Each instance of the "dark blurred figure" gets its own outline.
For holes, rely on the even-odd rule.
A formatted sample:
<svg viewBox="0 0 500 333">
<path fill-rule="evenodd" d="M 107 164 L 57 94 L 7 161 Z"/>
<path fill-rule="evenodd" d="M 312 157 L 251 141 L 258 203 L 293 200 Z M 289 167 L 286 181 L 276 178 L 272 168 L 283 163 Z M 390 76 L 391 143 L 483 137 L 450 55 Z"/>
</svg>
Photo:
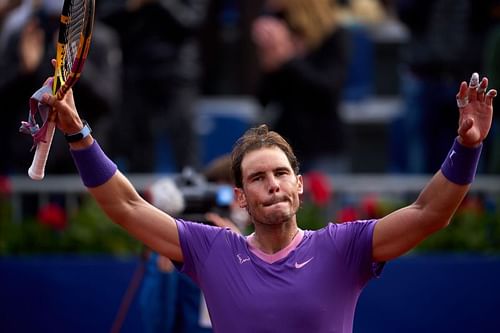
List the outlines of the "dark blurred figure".
<svg viewBox="0 0 500 333">
<path fill-rule="evenodd" d="M 3 105 L 5 117 L 1 124 L 0 132 L 2 136 L 0 174 L 26 173 L 33 159 L 33 153 L 30 149 L 33 140 L 30 136 L 20 134 L 18 130 L 22 120 L 27 120 L 30 97 L 54 71 L 49 62 L 56 56 L 55 48 L 62 0 L 43 0 L 24 3 L 22 16 L 12 11 L 10 15 L 18 15 L 18 21 L 11 24 L 2 34 L 1 38 L 5 43 L 1 49 L 0 64 L 2 75 L 0 79 L 0 97 L 3 101 Z M 112 31 L 96 22 L 91 46 L 82 76 L 74 88 L 75 99 L 81 103 L 82 114 L 96 132 L 101 130 L 101 120 L 112 113 L 119 95 L 118 87 L 120 54 L 116 37 Z M 56 132 L 47 163 L 47 173 L 72 173 L 76 171 L 65 140 L 60 133 Z"/>
<path fill-rule="evenodd" d="M 492 1 L 489 10 L 489 15 L 491 22 L 491 28 L 487 38 L 484 57 L 485 61 L 485 72 L 488 74 L 490 87 L 498 89 L 500 86 L 500 1 L 496 0 L 497 1 Z M 487 173 L 496 174 L 500 174 L 500 121 L 498 117 L 493 119 L 492 128 L 490 132 L 490 136 L 486 150 L 486 166 L 484 171 Z M 493 101 L 495 109 L 496 108 L 500 107 L 497 100 Z"/>
<path fill-rule="evenodd" d="M 198 96 L 200 69 L 198 42 L 198 29 L 204 21 L 208 0 L 170 1 L 127 0 L 123 5 L 101 14 L 103 21 L 119 33 L 123 55 L 123 98 L 120 113 L 115 121 L 117 128 L 113 135 L 114 141 L 111 153 L 121 163 L 124 170 L 130 172 L 154 172 L 158 161 L 162 157 L 170 150 L 174 164 L 173 170 L 160 170 L 165 171 L 178 172 L 188 166 L 195 168 L 199 166 L 199 156 L 196 129 L 195 103 Z M 158 150 L 157 143 L 163 147 Z"/>
<path fill-rule="evenodd" d="M 250 95 L 254 94 L 259 75 L 257 59 L 255 48 L 251 35 L 251 27 L 254 20 L 261 12 L 262 5 L 265 0 L 211 0 L 207 12 L 207 17 L 201 33 L 201 43 L 203 67 L 202 90 L 203 95 Z"/>
<path fill-rule="evenodd" d="M 398 17 L 410 32 L 410 40 L 403 50 L 402 79 L 401 85 L 405 103 L 405 109 L 401 118 L 394 122 L 392 172 L 431 173 L 441 165 L 442 159 L 449 149 L 446 143 L 456 135 L 456 124 L 458 120 L 455 98 L 458 83 L 474 71 L 484 76 L 483 56 L 485 39 L 490 26 L 488 11 L 492 1 L 454 0 L 394 0 L 394 4 Z"/>
<path fill-rule="evenodd" d="M 3 23 L 5 19 L 11 11 L 17 8 L 22 2 L 22 0 L 3 0 L 1 1 L 0 2 L 0 31 L 1 31 L 3 24 Z"/>
<path fill-rule="evenodd" d="M 270 122 L 272 127 L 290 141 L 303 164 L 303 170 L 317 169 L 329 172 L 345 172 L 350 169 L 349 162 L 344 149 L 345 144 L 344 127 L 338 113 L 343 84 L 346 78 L 349 60 L 349 36 L 346 29 L 339 24 L 337 5 L 331 0 L 268 0 L 264 7 L 265 14 L 255 20 L 253 28 L 253 38 L 256 45 L 262 72 L 261 82 L 257 92 L 260 102 L 269 109 L 274 108 L 277 112 L 276 120 Z"/>
</svg>

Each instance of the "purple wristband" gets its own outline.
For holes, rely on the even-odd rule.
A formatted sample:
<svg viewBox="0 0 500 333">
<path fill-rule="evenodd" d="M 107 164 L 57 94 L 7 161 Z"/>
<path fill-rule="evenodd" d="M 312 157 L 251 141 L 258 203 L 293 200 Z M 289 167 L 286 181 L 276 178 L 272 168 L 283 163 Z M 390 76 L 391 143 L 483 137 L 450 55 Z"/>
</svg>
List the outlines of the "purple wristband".
<svg viewBox="0 0 500 333">
<path fill-rule="evenodd" d="M 475 176 L 482 148 L 482 144 L 475 148 L 466 147 L 462 145 L 455 139 L 454 143 L 441 167 L 441 171 L 448 180 L 459 185 L 466 185 L 472 183 Z"/>
<path fill-rule="evenodd" d="M 86 187 L 96 187 L 105 183 L 115 174 L 117 167 L 115 163 L 108 158 L 95 140 L 90 147 L 80 150 L 70 150 L 72 156 L 83 182 Z"/>
</svg>

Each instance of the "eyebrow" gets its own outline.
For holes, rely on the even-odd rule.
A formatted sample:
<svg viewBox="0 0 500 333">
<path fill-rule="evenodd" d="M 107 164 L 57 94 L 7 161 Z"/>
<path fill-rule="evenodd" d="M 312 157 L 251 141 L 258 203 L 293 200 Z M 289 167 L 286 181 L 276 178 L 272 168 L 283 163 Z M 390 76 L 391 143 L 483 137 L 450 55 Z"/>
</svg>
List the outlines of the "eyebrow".
<svg viewBox="0 0 500 333">
<path fill-rule="evenodd" d="M 257 171 L 253 173 L 252 173 L 247 176 L 247 179 L 251 179 L 257 176 L 259 176 L 265 174 L 265 172 L 261 171 Z M 274 169 L 273 168 L 273 173 L 277 172 L 282 171 L 290 172 L 291 170 L 290 168 L 286 167 L 278 167 Z"/>
</svg>

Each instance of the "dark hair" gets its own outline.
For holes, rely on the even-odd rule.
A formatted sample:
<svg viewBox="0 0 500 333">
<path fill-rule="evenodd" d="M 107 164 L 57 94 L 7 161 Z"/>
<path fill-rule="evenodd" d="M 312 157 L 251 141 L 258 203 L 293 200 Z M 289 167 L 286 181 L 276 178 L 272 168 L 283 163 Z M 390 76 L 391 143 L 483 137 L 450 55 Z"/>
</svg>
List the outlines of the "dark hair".
<svg viewBox="0 0 500 333">
<path fill-rule="evenodd" d="M 269 131 L 268 126 L 264 124 L 248 129 L 235 143 L 231 154 L 233 179 L 236 187 L 242 188 L 243 184 L 241 166 L 244 156 L 249 152 L 263 148 L 276 147 L 282 150 L 285 154 L 290 164 L 292 169 L 295 174 L 299 174 L 299 163 L 289 143 L 280 135 L 274 131 Z"/>
<path fill-rule="evenodd" d="M 233 184 L 234 182 L 232 178 L 231 165 L 231 156 L 228 154 L 224 154 L 212 160 L 204 170 L 203 173 L 205 177 L 208 182 Z"/>
</svg>

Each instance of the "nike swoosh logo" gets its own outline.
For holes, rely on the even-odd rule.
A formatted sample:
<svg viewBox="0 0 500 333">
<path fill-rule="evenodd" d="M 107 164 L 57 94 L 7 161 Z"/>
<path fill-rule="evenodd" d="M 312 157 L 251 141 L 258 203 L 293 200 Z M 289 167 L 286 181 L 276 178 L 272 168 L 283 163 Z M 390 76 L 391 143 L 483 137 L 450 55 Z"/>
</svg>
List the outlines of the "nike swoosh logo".
<svg viewBox="0 0 500 333">
<path fill-rule="evenodd" d="M 314 259 L 314 257 L 311 257 L 311 258 L 304 262 L 300 263 L 296 262 L 295 264 L 295 268 L 298 269 L 302 268 L 303 267 L 309 263 L 310 261 Z"/>
<path fill-rule="evenodd" d="M 453 167 L 453 157 L 456 153 L 455 149 L 454 151 L 453 149 L 449 156 L 450 162 L 450 163 Z"/>
</svg>

